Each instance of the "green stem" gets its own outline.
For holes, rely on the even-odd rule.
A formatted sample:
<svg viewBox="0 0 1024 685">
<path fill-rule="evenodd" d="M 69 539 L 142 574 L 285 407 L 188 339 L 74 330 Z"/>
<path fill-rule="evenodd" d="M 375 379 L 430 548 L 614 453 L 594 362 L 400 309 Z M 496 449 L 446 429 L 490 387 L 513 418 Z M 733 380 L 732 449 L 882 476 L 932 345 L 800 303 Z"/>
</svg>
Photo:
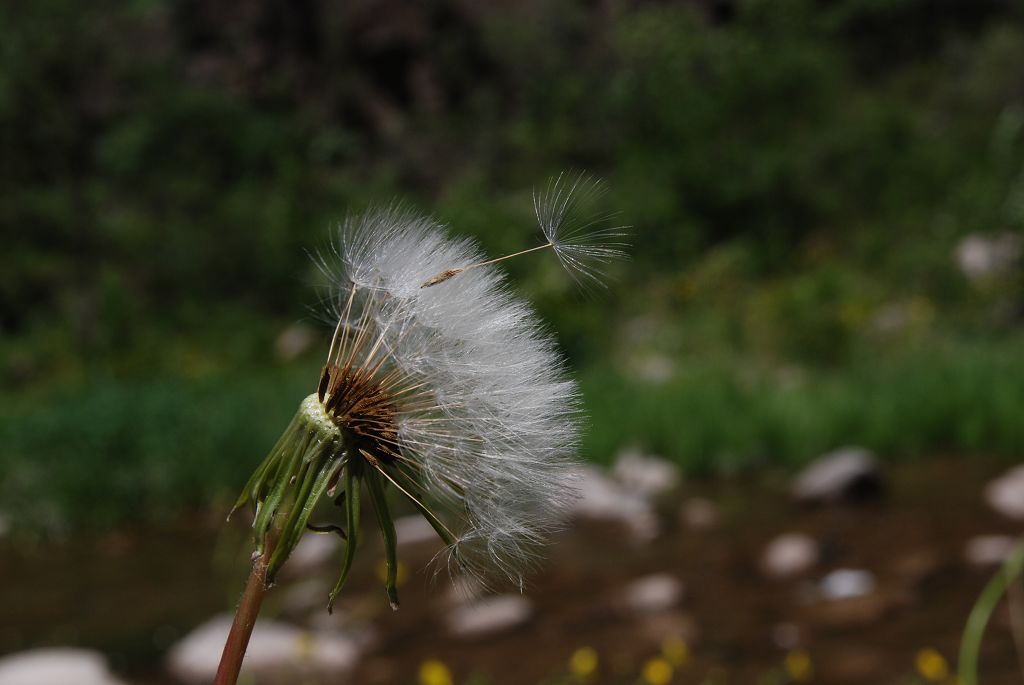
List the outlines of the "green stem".
<svg viewBox="0 0 1024 685">
<path fill-rule="evenodd" d="M 961 685 L 978 685 L 978 666 L 980 649 L 984 632 L 998 603 L 1009 587 L 1024 571 L 1024 539 L 1013 550 L 1006 561 L 986 585 L 974 606 L 967 620 L 961 643 L 958 667 L 958 677 Z"/>
</svg>

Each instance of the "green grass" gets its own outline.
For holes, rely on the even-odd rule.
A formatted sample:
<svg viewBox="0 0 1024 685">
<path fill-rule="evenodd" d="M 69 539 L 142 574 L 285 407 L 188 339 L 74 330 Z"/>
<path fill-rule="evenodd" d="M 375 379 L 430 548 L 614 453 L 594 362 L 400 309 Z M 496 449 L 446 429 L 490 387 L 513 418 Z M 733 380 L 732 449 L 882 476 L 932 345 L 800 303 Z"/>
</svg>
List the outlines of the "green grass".
<svg viewBox="0 0 1024 685">
<path fill-rule="evenodd" d="M 141 382 L 101 380 L 4 408 L 0 422 L 0 497 L 8 514 L 34 528 L 60 531 L 82 527 L 102 527 L 132 521 L 149 522 L 170 517 L 190 509 L 220 504 L 238 490 L 265 455 L 305 395 L 315 388 L 315 370 L 278 369 L 253 376 L 208 378 L 203 380 L 163 379 Z"/>
<path fill-rule="evenodd" d="M 688 473 L 707 474 L 754 466 L 793 467 L 828 449 L 854 442 L 877 450 L 884 459 L 943 453 L 1019 455 L 1024 449 L 1024 360 L 1019 339 L 998 342 L 959 343 L 882 358 L 865 358 L 835 371 L 756 372 L 739 364 L 684 367 L 672 381 L 658 385 L 595 367 L 580 374 L 589 417 L 583 452 L 586 459 L 607 464 L 624 445 L 639 444 L 681 464 Z M 225 508 L 286 425 L 299 401 L 313 389 L 314 368 L 292 366 L 195 380 L 168 378 L 136 382 L 102 379 L 53 393 L 5 403 L 0 412 L 0 501 L 21 529 L 63 531 L 165 519 L 197 509 Z"/>
<path fill-rule="evenodd" d="M 698 366 L 683 369 L 673 380 L 659 386 L 618 374 L 589 372 L 582 382 L 591 422 L 583 447 L 587 458 L 597 461 L 608 461 L 619 444 L 634 443 L 662 454 L 695 473 L 705 473 L 755 465 L 796 466 L 826 450 L 853 443 L 868 446 L 889 459 L 940 453 L 1019 455 L 1024 447 L 1024 360 L 1019 339 L 1000 342 L 964 343 L 905 351 L 892 358 L 865 357 L 836 370 L 755 371 L 739 366 Z"/>
</svg>

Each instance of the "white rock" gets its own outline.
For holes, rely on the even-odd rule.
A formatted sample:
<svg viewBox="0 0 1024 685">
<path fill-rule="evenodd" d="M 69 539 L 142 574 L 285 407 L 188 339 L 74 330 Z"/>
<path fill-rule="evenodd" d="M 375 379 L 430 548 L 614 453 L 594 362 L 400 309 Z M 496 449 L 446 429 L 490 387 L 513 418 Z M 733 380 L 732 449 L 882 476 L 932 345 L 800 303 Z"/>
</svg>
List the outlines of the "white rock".
<svg viewBox="0 0 1024 685">
<path fill-rule="evenodd" d="M 444 596 L 444 601 L 451 605 L 458 605 L 467 604 L 481 599 L 486 593 L 486 588 L 482 582 L 474 576 L 466 575 L 461 575 L 452 578 L 451 582 L 447 591 Z"/>
<path fill-rule="evenodd" d="M 677 487 L 680 481 L 680 471 L 676 465 L 659 457 L 644 454 L 634 449 L 626 449 L 618 457 L 612 471 L 614 477 L 628 490 L 646 498 L 655 497 Z"/>
<path fill-rule="evenodd" d="M 323 606 L 315 608 L 302 623 L 312 632 L 319 635 L 325 635 L 335 638 L 345 638 L 356 648 L 361 656 L 377 642 L 378 633 L 368 619 L 361 618 L 355 614 L 344 610 L 335 605 L 333 613 L 328 613 Z"/>
<path fill-rule="evenodd" d="M 330 591 L 334 584 L 323 577 L 313 576 L 281 588 L 278 592 L 281 608 L 284 613 L 295 615 L 319 610 L 326 614 L 326 608 Z"/>
<path fill-rule="evenodd" d="M 282 576 L 294 578 L 303 577 L 333 561 L 338 555 L 343 542 L 337 535 L 322 533 L 308 533 L 303 535 L 288 559 L 287 563 L 282 568 Z"/>
<path fill-rule="evenodd" d="M 678 578 L 672 575 L 663 573 L 658 573 L 641 577 L 632 581 L 623 589 L 622 596 L 623 604 L 627 610 L 633 613 L 642 614 L 657 613 L 671 608 L 678 604 L 684 595 L 684 585 Z"/>
<path fill-rule="evenodd" d="M 997 566 L 1006 561 L 1018 541 L 1011 536 L 1007 535 L 989 534 L 991 535 L 981 535 L 973 537 L 966 542 L 964 550 L 964 558 L 969 564 L 982 567 Z"/>
<path fill-rule="evenodd" d="M 524 597 L 516 595 L 492 596 L 469 604 L 456 607 L 449 612 L 446 620 L 450 634 L 465 638 L 473 638 L 506 631 L 526 623 L 531 617 L 534 611 L 532 603 Z"/>
<path fill-rule="evenodd" d="M 785 579 L 800 575 L 811 569 L 819 561 L 820 553 L 818 544 L 814 539 L 804 533 L 786 533 L 775 538 L 766 547 L 762 555 L 761 564 L 763 570 L 769 577 L 777 579 Z"/>
<path fill-rule="evenodd" d="M 830 502 L 867 495 L 878 491 L 881 486 L 881 474 L 877 461 L 872 453 L 864 448 L 848 447 L 821 456 L 804 469 L 797 477 L 792 488 L 792 494 L 798 500 L 809 503 Z"/>
<path fill-rule="evenodd" d="M 1024 465 L 1018 465 L 987 485 L 985 492 L 985 498 L 990 507 L 1005 517 L 1016 520 L 1024 520 Z"/>
<path fill-rule="evenodd" d="M 108 669 L 106 660 L 101 654 L 87 650 L 74 648 L 43 648 L 14 654 L 0 658 L 0 685 L 122 685 L 122 682 L 113 676 Z"/>
<path fill-rule="evenodd" d="M 316 337 L 314 330 L 304 323 L 294 323 L 283 330 L 275 340 L 274 346 L 277 357 L 283 361 L 291 361 L 302 355 L 312 344 Z"/>
<path fill-rule="evenodd" d="M 279 622 L 258 620 L 254 628 L 242 667 L 242 672 L 258 680 L 294 680 L 298 675 L 312 673 L 329 673 L 336 676 L 353 668 L 359 659 L 361 650 L 353 639 L 340 634 L 315 633 Z M 183 682 L 196 685 L 207 685 L 214 678 L 232 619 L 226 615 L 217 617 L 198 627 L 174 646 L 168 654 L 167 665 L 172 675 Z"/>
<path fill-rule="evenodd" d="M 1023 245 L 1020 236 L 1010 233 L 1003 233 L 998 235 L 986 236 L 971 234 L 962 239 L 955 249 L 955 259 L 960 270 L 969 281 L 978 282 L 1007 273 L 1021 257 Z"/>
<path fill-rule="evenodd" d="M 868 595 L 874 592 L 877 584 L 874 576 L 870 571 L 855 569 L 838 569 L 825 576 L 818 585 L 818 591 L 822 599 L 829 600 L 835 600 L 848 599 Z"/>
<path fill-rule="evenodd" d="M 415 545 L 427 543 L 438 543 L 439 537 L 437 533 L 426 519 L 419 515 L 410 515 L 398 518 L 394 521 L 398 543 L 400 545 Z"/>
<path fill-rule="evenodd" d="M 619 483 L 609 478 L 598 468 L 587 465 L 580 465 L 576 471 L 576 484 L 580 495 L 574 506 L 575 515 L 582 518 L 617 521 L 626 526 L 634 541 L 647 542 L 655 538 L 659 530 L 658 519 L 649 501 L 636 493 L 626 489 Z"/>
</svg>

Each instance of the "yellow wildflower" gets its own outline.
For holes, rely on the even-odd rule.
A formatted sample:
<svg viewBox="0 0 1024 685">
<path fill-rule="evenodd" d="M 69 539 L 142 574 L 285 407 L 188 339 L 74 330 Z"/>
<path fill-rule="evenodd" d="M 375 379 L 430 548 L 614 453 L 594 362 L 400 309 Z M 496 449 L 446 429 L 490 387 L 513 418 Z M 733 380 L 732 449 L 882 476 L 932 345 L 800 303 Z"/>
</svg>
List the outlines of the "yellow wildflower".
<svg viewBox="0 0 1024 685">
<path fill-rule="evenodd" d="M 807 682 L 811 680 L 814 674 L 812 661 L 808 652 L 802 649 L 794 649 L 786 655 L 784 663 L 785 670 L 788 676 L 792 681 L 799 682 Z"/>
<path fill-rule="evenodd" d="M 939 682 L 946 681 L 949 677 L 950 673 L 948 664 L 944 657 L 936 650 L 931 648 L 927 648 L 917 651 L 915 658 L 916 671 L 926 680 L 932 682 Z"/>
<path fill-rule="evenodd" d="M 453 685 L 453 679 L 450 671 L 444 663 L 436 659 L 428 659 L 420 665 L 418 677 L 419 685 Z"/>
<path fill-rule="evenodd" d="M 671 682 L 673 675 L 673 667 L 669 662 L 662 658 L 654 658 L 647 661 L 644 665 L 642 675 L 644 682 L 648 685 L 666 685 Z"/>
<path fill-rule="evenodd" d="M 669 663 L 678 668 L 684 666 L 689 658 L 689 648 L 686 642 L 679 638 L 668 638 L 662 642 L 662 655 Z"/>
<path fill-rule="evenodd" d="M 581 647 L 573 652 L 569 661 L 569 668 L 572 675 L 579 680 L 586 680 L 593 676 L 597 669 L 598 663 L 598 656 L 596 651 L 590 647 Z"/>
</svg>

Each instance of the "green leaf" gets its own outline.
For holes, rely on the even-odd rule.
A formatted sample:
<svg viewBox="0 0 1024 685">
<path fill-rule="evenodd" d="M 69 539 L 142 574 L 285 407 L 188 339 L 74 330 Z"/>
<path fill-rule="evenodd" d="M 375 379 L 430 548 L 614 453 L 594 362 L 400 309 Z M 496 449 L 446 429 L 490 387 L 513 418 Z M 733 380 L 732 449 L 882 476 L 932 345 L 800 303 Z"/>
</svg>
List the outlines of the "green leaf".
<svg viewBox="0 0 1024 685">
<path fill-rule="evenodd" d="M 439 536 L 448 546 L 454 550 L 456 543 L 455 536 L 439 518 L 410 492 L 409 488 L 405 487 L 386 471 L 382 470 L 379 472 L 388 480 L 411 502 L 430 524 Z"/>
<path fill-rule="evenodd" d="M 258 552 L 262 553 L 264 548 L 266 535 L 273 519 L 289 487 L 293 486 L 292 478 L 301 475 L 300 463 L 310 437 L 306 436 L 301 444 L 288 443 L 283 449 L 281 468 L 274 474 L 272 489 L 260 504 L 253 524 Z"/>
<path fill-rule="evenodd" d="M 397 591 L 397 574 L 398 570 L 397 549 L 397 537 L 393 519 L 389 510 L 383 484 L 380 473 L 375 468 L 369 468 L 366 475 L 367 490 L 376 513 L 384 544 L 387 569 L 385 585 L 391 608 L 395 610 L 400 606 Z"/>
<path fill-rule="evenodd" d="M 287 446 L 294 440 L 296 431 L 296 421 L 294 417 L 289 425 L 270 451 L 266 457 L 249 479 L 228 515 L 228 520 L 240 508 L 250 501 L 261 502 L 261 491 L 265 482 L 272 479 L 273 474 L 279 466 Z"/>
<path fill-rule="evenodd" d="M 282 529 L 281 538 L 271 557 L 267 572 L 267 582 L 271 583 L 279 570 L 306 531 L 306 527 L 313 510 L 327 488 L 331 480 L 343 463 L 342 459 L 332 459 L 330 451 L 323 451 L 306 469 L 306 474 L 287 520 Z"/>
<path fill-rule="evenodd" d="M 361 459 L 349 454 L 345 461 L 344 485 L 345 493 L 346 525 L 348 538 L 342 570 L 338 580 L 329 597 L 328 612 L 333 614 L 333 604 L 345 583 L 349 575 L 354 559 L 359 537 L 361 473 L 363 463 Z"/>
</svg>

